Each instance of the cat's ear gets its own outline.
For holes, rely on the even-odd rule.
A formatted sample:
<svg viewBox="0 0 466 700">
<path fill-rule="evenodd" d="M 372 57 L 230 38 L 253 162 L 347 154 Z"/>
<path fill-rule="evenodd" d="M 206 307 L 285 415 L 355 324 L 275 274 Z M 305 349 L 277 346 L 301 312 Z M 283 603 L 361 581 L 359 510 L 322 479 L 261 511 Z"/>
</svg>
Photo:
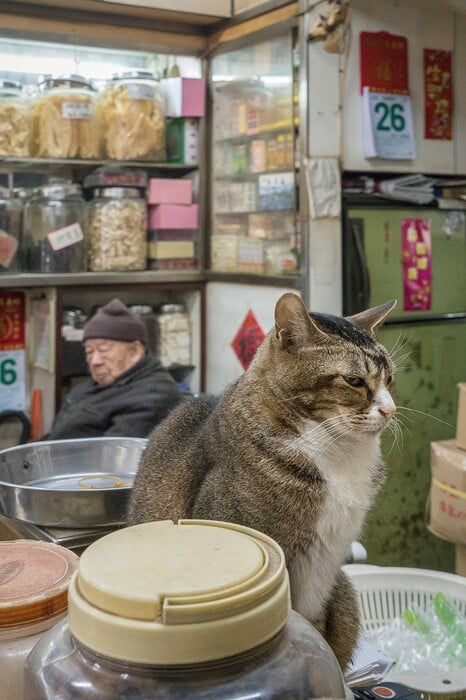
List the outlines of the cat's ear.
<svg viewBox="0 0 466 700">
<path fill-rule="evenodd" d="M 389 313 L 391 312 L 396 305 L 397 301 L 396 300 L 392 300 L 384 304 L 371 308 L 347 318 L 350 322 L 358 328 L 369 332 L 373 332 L 375 328 L 381 324 Z"/>
<path fill-rule="evenodd" d="M 317 327 L 312 320 L 306 307 L 302 299 L 296 294 L 288 292 L 280 297 L 275 308 L 275 336 L 279 342 L 282 348 L 299 347 L 306 345 L 317 335 L 323 338 L 326 334 Z"/>
</svg>

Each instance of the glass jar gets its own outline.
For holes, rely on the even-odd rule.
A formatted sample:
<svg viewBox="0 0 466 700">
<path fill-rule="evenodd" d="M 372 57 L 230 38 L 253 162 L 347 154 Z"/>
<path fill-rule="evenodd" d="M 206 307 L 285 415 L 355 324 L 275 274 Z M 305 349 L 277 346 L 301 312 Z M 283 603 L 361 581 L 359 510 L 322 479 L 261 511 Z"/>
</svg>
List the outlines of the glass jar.
<svg viewBox="0 0 466 700">
<path fill-rule="evenodd" d="M 12 273 L 22 271 L 23 267 L 22 225 L 23 207 L 22 200 L 14 196 L 13 192 L 5 188 L 0 188 L 0 272 Z"/>
<path fill-rule="evenodd" d="M 96 92 L 85 78 L 77 75 L 65 75 L 63 76 L 47 76 L 39 82 L 39 94 L 33 102 L 32 111 L 32 155 L 40 157 L 65 158 L 98 158 L 101 152 L 101 130 L 99 114 L 96 103 Z"/>
<path fill-rule="evenodd" d="M 151 72 L 135 70 L 115 75 L 104 90 L 101 101 L 104 149 L 105 156 L 119 160 L 129 160 L 148 159 L 164 161 L 166 157 L 165 148 L 165 110 L 159 87 L 159 83 Z"/>
<path fill-rule="evenodd" d="M 290 610 L 289 584 L 283 552 L 276 542 L 255 530 L 228 523 L 197 520 L 183 520 L 175 524 L 169 521 L 150 522 L 125 528 L 100 538 L 84 551 L 70 586 L 68 620 L 58 624 L 43 637 L 28 657 L 25 673 L 25 700 L 61 700 L 66 697 L 89 700 L 111 700 L 124 697 L 128 700 L 224 700 L 256 699 L 269 700 L 324 698 L 342 699 L 346 697 L 343 679 L 337 660 L 323 638 L 304 618 Z"/>
<path fill-rule="evenodd" d="M 163 304 L 159 309 L 157 316 L 158 331 L 157 336 L 157 355 L 161 362 L 165 367 L 169 367 L 173 365 L 180 365 L 189 366 L 191 363 L 191 336 L 190 319 L 183 304 Z"/>
<path fill-rule="evenodd" d="M 133 314 L 140 320 L 143 322 L 146 328 L 147 340 L 147 346 L 150 351 L 155 354 L 157 350 L 157 320 L 152 307 L 153 306 L 142 304 L 140 305 L 132 305 L 128 307 Z"/>
<path fill-rule="evenodd" d="M 25 157 L 30 155 L 29 146 L 29 126 L 28 103 L 27 99 L 23 96 L 21 83 L 14 81 L 0 80 L 0 156 L 13 157 Z"/>
<path fill-rule="evenodd" d="M 35 189 L 31 198 L 26 204 L 24 210 L 24 242 L 26 254 L 26 268 L 28 272 L 60 273 L 81 272 L 87 270 L 86 251 L 86 244 L 84 232 L 84 209 L 85 205 L 80 185 L 69 182 L 52 182 Z"/>
<path fill-rule="evenodd" d="M 24 667 L 27 656 L 44 632 L 48 630 L 65 616 L 67 607 L 67 590 L 70 578 L 77 567 L 78 559 L 77 555 L 58 545 L 29 540 L 8 540 L 0 543 L 0 662 L 1 696 L 10 700 L 22 700 Z"/>
<path fill-rule="evenodd" d="M 119 270 L 142 270 L 146 268 L 147 250 L 147 205 L 140 189 L 125 187 L 105 187 L 93 189 L 93 199 L 87 204 L 86 225 L 88 240 L 88 248 L 89 270 L 94 271 Z"/>
</svg>

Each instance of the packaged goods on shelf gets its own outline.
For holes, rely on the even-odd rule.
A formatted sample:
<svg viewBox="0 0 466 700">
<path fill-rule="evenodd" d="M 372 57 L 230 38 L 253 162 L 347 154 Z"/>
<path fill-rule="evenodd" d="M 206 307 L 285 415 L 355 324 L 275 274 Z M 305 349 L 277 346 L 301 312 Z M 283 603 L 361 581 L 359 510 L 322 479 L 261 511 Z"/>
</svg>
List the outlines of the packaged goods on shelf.
<svg viewBox="0 0 466 700">
<path fill-rule="evenodd" d="M 67 76 L 48 76 L 39 83 L 39 93 L 33 101 L 31 109 L 32 119 L 32 155 L 40 157 L 63 158 L 98 158 L 101 154 L 101 128 L 100 113 L 97 103 L 97 94 L 87 80 L 80 76 L 71 75 Z"/>
<path fill-rule="evenodd" d="M 87 203 L 86 220 L 86 226 L 88 238 L 88 251 L 89 267 L 90 271 L 129 270 L 141 270 L 146 269 L 146 253 L 147 205 L 141 190 L 137 188 L 123 187 L 98 187 L 93 190 L 93 199 Z"/>
<path fill-rule="evenodd" d="M 279 240 L 292 237 L 295 233 L 295 216 L 294 212 L 277 211 L 269 211 L 265 213 L 250 213 L 248 216 L 248 227 L 247 232 L 250 237 L 271 240 Z"/>
<path fill-rule="evenodd" d="M 152 270 L 167 271 L 196 270 L 198 266 L 197 258 L 188 258 L 186 259 L 173 259 L 149 260 L 149 269 Z"/>
<path fill-rule="evenodd" d="M 161 80 L 161 91 L 165 100 L 166 110 L 166 116 L 171 117 L 203 117 L 205 114 L 205 96 L 206 92 L 205 79 L 201 78 L 172 77 Z"/>
<path fill-rule="evenodd" d="M 192 240 L 183 240 L 179 241 L 150 241 L 148 244 L 148 255 L 151 260 L 156 259 L 194 258 L 196 254 L 196 242 Z"/>
<path fill-rule="evenodd" d="M 102 94 L 100 105 L 102 111 L 104 155 L 118 160 L 147 159 L 164 161 L 166 156 L 165 145 L 165 112 L 158 82 L 152 74 L 146 71 L 134 70 L 115 75 Z"/>
<path fill-rule="evenodd" d="M 0 156 L 13 157 L 25 157 L 30 155 L 30 133 L 29 124 L 28 101 L 22 94 L 22 88 L 21 83 L 14 81 L 0 80 Z"/>
<path fill-rule="evenodd" d="M 84 178 L 83 184 L 84 188 L 92 188 L 101 186 L 112 187 L 130 187 L 145 190 L 148 180 L 147 172 L 143 170 L 126 169 L 117 167 L 114 168 L 102 167 L 95 170 Z"/>
<path fill-rule="evenodd" d="M 241 272 L 260 274 L 264 272 L 264 244 L 262 240 L 246 239 L 239 239 L 237 253 L 237 270 Z"/>
<path fill-rule="evenodd" d="M 295 207 L 295 176 L 293 172 L 283 172 L 281 173 L 263 174 L 259 176 L 258 187 L 258 199 L 259 209 L 264 210 L 286 209 Z"/>
<path fill-rule="evenodd" d="M 192 203 L 192 182 L 190 179 L 176 178 L 150 178 L 147 194 L 147 200 L 149 204 L 160 204 L 164 203 L 175 204 L 188 204 Z"/>
<path fill-rule="evenodd" d="M 196 118 L 184 118 L 168 119 L 166 130 L 167 158 L 168 162 L 173 163 L 178 163 L 190 165 L 197 165 L 199 158 L 199 120 Z"/>
<path fill-rule="evenodd" d="M 213 235 L 210 241 L 211 249 L 211 270 L 221 272 L 237 272 L 237 258 L 239 241 L 242 240 L 238 235 Z"/>
<path fill-rule="evenodd" d="M 148 242 L 163 241 L 172 241 L 199 240 L 199 229 L 149 229 L 148 234 Z"/>
<path fill-rule="evenodd" d="M 199 215 L 199 208 L 198 204 L 189 204 L 185 205 L 179 204 L 159 204 L 155 205 L 149 205 L 149 229 L 178 229 L 180 228 L 193 229 L 198 227 Z"/>
</svg>

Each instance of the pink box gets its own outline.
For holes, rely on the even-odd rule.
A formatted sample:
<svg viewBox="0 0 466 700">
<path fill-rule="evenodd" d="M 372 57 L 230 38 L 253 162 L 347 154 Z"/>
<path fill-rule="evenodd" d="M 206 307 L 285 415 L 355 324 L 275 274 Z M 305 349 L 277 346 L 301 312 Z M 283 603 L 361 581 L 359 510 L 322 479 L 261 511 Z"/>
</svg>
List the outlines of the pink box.
<svg viewBox="0 0 466 700">
<path fill-rule="evenodd" d="M 159 204 L 163 203 L 178 204 L 191 204 L 192 200 L 192 181 L 188 179 L 158 178 L 150 178 L 147 193 L 147 199 L 149 204 Z"/>
<path fill-rule="evenodd" d="M 205 100 L 206 90 L 204 78 L 194 78 L 174 77 L 160 80 L 161 91 L 165 101 L 166 117 L 203 117 L 205 113 Z"/>
<path fill-rule="evenodd" d="M 149 205 L 149 229 L 181 229 L 183 228 L 194 229 L 198 227 L 198 204 L 190 204 L 186 205 L 180 204 L 158 204 L 156 205 Z"/>
</svg>

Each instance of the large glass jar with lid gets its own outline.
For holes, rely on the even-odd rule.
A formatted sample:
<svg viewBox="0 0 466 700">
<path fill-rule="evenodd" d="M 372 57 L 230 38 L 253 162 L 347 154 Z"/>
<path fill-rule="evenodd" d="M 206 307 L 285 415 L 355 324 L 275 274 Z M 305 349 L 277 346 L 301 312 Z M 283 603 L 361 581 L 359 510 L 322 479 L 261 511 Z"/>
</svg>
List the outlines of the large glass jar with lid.
<svg viewBox="0 0 466 700">
<path fill-rule="evenodd" d="M 158 311 L 157 318 L 158 329 L 157 336 L 157 356 L 165 367 L 171 367 L 175 365 L 189 366 L 191 362 L 191 332 L 189 316 L 184 305 L 177 303 L 168 303 L 160 306 Z"/>
<path fill-rule="evenodd" d="M 107 157 L 120 160 L 136 160 L 140 159 L 165 160 L 165 115 L 164 104 L 160 94 L 159 83 L 151 72 L 139 70 L 117 73 L 105 88 L 101 101 L 103 128 L 104 153 Z"/>
<path fill-rule="evenodd" d="M 27 99 L 23 96 L 21 83 L 14 81 L 0 80 L 0 156 L 11 157 L 24 157 L 29 155 L 29 126 L 28 103 Z"/>
<path fill-rule="evenodd" d="M 68 620 L 55 625 L 39 642 L 29 656 L 26 664 L 24 700 L 113 700 L 120 697 L 129 700 L 275 700 L 344 699 L 347 695 L 339 665 L 329 646 L 308 621 L 290 609 L 289 583 L 283 552 L 276 542 L 260 532 L 234 524 L 201 520 L 180 520 L 177 524 L 164 520 L 128 527 L 100 538 L 83 552 L 69 588 Z"/>
<path fill-rule="evenodd" d="M 26 270 L 30 272 L 56 273 L 84 272 L 87 268 L 85 229 L 85 204 L 82 194 L 81 186 L 75 183 L 64 181 L 51 182 L 35 189 L 32 196 L 26 203 L 24 211 L 24 242 L 26 254 Z"/>
<path fill-rule="evenodd" d="M 88 236 L 88 250 L 89 270 L 94 271 L 119 270 L 142 270 L 146 268 L 147 246 L 147 205 L 140 189 L 127 187 L 103 187 L 93 189 L 93 199 L 87 204 L 86 225 Z"/>
<path fill-rule="evenodd" d="M 96 92 L 89 81 L 79 75 L 46 76 L 38 83 L 39 93 L 32 104 L 32 143 L 31 148 L 33 156 L 59 158 L 95 158 L 100 156 L 101 132 L 99 115 L 96 100 Z"/>
<path fill-rule="evenodd" d="M 22 200 L 15 196 L 14 192 L 6 188 L 0 187 L 0 273 L 12 273 L 22 271 L 23 267 L 22 225 L 23 204 Z"/>
</svg>

